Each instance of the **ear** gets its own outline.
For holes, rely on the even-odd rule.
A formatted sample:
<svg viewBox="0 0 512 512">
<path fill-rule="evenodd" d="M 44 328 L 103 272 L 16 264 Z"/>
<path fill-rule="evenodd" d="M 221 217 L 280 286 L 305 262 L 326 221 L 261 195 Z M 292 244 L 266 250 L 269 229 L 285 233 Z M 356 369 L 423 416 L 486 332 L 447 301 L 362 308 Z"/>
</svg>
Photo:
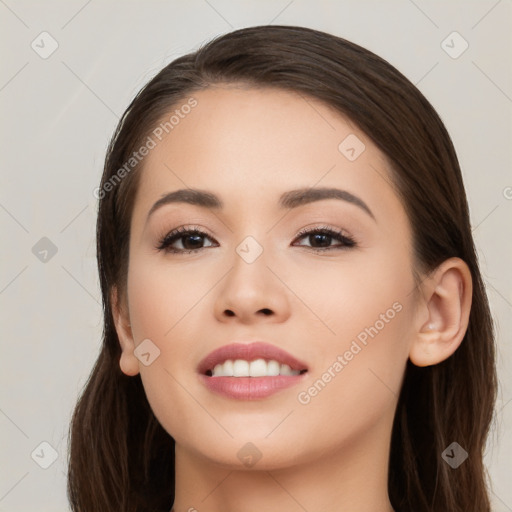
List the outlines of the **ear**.
<svg viewBox="0 0 512 512">
<path fill-rule="evenodd" d="M 432 276 L 423 283 L 422 290 L 423 302 L 417 309 L 415 334 L 410 349 L 409 357 L 412 363 L 421 367 L 438 364 L 451 356 L 460 345 L 467 330 L 472 300 L 472 282 L 471 273 L 468 266 L 462 259 L 454 257 L 444 261 L 434 272 Z"/>
<path fill-rule="evenodd" d="M 120 367 L 123 373 L 129 376 L 136 376 L 139 372 L 139 360 L 134 356 L 135 345 L 126 301 L 121 299 L 118 295 L 117 287 L 113 286 L 111 294 L 112 313 L 116 330 L 121 347 L 122 352 L 120 360 Z"/>
</svg>

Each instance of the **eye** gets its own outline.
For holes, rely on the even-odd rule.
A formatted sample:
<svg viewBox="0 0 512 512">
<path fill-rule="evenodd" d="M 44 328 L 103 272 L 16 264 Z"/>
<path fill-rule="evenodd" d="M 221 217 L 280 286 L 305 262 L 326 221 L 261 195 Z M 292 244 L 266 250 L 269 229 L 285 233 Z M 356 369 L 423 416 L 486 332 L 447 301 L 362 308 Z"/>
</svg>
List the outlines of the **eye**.
<svg viewBox="0 0 512 512">
<path fill-rule="evenodd" d="M 156 247 L 158 250 L 170 253 L 178 253 L 183 254 L 196 252 L 208 247 L 218 246 L 217 241 L 204 246 L 205 240 L 214 240 L 207 233 L 196 227 L 180 227 L 167 234 L 161 239 Z M 308 247 L 317 252 L 324 252 L 328 250 L 338 249 L 344 249 L 356 246 L 356 243 L 354 239 L 340 230 L 326 226 L 313 228 L 306 228 L 300 231 L 295 240 L 308 237 L 307 238 L 311 245 L 298 244 L 299 246 Z M 338 241 L 338 244 L 332 245 L 332 241 Z"/>
<path fill-rule="evenodd" d="M 350 236 L 335 228 L 331 228 L 327 226 L 323 226 L 323 227 L 309 228 L 302 229 L 297 236 L 296 240 L 307 237 L 307 239 L 312 245 L 304 247 L 311 247 L 314 251 L 323 252 L 327 250 L 340 249 L 344 249 L 356 246 L 355 240 Z M 334 239 L 341 242 L 335 245 L 330 245 Z"/>
<path fill-rule="evenodd" d="M 195 252 L 204 248 L 203 244 L 205 239 L 211 239 L 205 232 L 195 227 L 180 227 L 165 235 L 159 242 L 156 248 L 159 250 L 171 253 L 188 253 Z M 213 244 L 205 246 L 208 247 L 214 246 Z"/>
</svg>

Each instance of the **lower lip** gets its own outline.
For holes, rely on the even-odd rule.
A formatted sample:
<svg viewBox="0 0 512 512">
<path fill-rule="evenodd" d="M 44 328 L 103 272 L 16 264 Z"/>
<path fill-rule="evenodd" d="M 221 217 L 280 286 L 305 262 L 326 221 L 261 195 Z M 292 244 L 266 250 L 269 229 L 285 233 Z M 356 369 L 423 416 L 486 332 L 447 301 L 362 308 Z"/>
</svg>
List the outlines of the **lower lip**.
<svg viewBox="0 0 512 512">
<path fill-rule="evenodd" d="M 201 380 L 209 390 L 227 397 L 242 400 L 256 400 L 268 397 L 283 389 L 293 386 L 299 383 L 306 373 L 294 376 L 251 377 L 213 377 L 204 375 L 200 375 Z"/>
</svg>

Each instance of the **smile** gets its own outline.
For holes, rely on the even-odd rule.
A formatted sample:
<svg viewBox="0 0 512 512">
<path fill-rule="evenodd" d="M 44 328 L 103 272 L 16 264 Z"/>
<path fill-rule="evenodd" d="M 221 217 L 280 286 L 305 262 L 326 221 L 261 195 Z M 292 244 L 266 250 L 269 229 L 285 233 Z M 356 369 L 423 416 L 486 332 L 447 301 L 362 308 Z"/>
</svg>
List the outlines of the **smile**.
<svg viewBox="0 0 512 512">
<path fill-rule="evenodd" d="M 265 398 L 281 390 L 297 384 L 302 380 L 308 369 L 306 364 L 300 361 L 287 352 L 273 345 L 262 342 L 247 343 L 235 343 L 224 346 L 214 351 L 201 361 L 197 368 L 201 382 L 212 392 L 231 398 L 242 400 L 256 400 Z"/>
</svg>

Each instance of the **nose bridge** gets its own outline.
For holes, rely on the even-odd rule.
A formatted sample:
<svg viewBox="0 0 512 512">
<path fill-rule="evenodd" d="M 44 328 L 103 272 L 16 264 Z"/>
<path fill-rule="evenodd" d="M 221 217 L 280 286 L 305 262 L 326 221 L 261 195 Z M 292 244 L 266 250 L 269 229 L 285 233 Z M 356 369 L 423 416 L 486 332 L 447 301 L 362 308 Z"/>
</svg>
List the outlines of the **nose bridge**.
<svg viewBox="0 0 512 512">
<path fill-rule="evenodd" d="M 232 285 L 240 289 L 235 293 L 242 294 L 247 297 L 253 296 L 255 297 L 263 292 L 269 285 L 268 281 L 270 272 L 267 266 L 267 258 L 269 250 L 268 244 L 263 241 L 261 235 L 247 235 L 236 245 L 233 257 L 233 267 L 229 277 Z"/>
<path fill-rule="evenodd" d="M 231 270 L 226 276 L 220 292 L 217 298 L 216 313 L 221 318 L 236 316 L 241 320 L 248 321 L 262 315 L 283 319 L 288 316 L 289 306 L 283 284 L 276 278 L 268 267 L 272 267 L 270 262 L 272 251 L 268 246 L 268 237 L 263 238 L 264 231 L 253 232 L 246 236 L 235 246 Z"/>
<path fill-rule="evenodd" d="M 262 236 L 259 232 L 256 236 L 250 235 L 245 236 L 243 240 L 237 245 L 235 251 L 241 260 L 248 265 L 251 265 L 258 260 L 266 260 L 264 243 L 267 247 L 265 248 L 269 250 L 267 239 L 263 240 Z"/>
</svg>

